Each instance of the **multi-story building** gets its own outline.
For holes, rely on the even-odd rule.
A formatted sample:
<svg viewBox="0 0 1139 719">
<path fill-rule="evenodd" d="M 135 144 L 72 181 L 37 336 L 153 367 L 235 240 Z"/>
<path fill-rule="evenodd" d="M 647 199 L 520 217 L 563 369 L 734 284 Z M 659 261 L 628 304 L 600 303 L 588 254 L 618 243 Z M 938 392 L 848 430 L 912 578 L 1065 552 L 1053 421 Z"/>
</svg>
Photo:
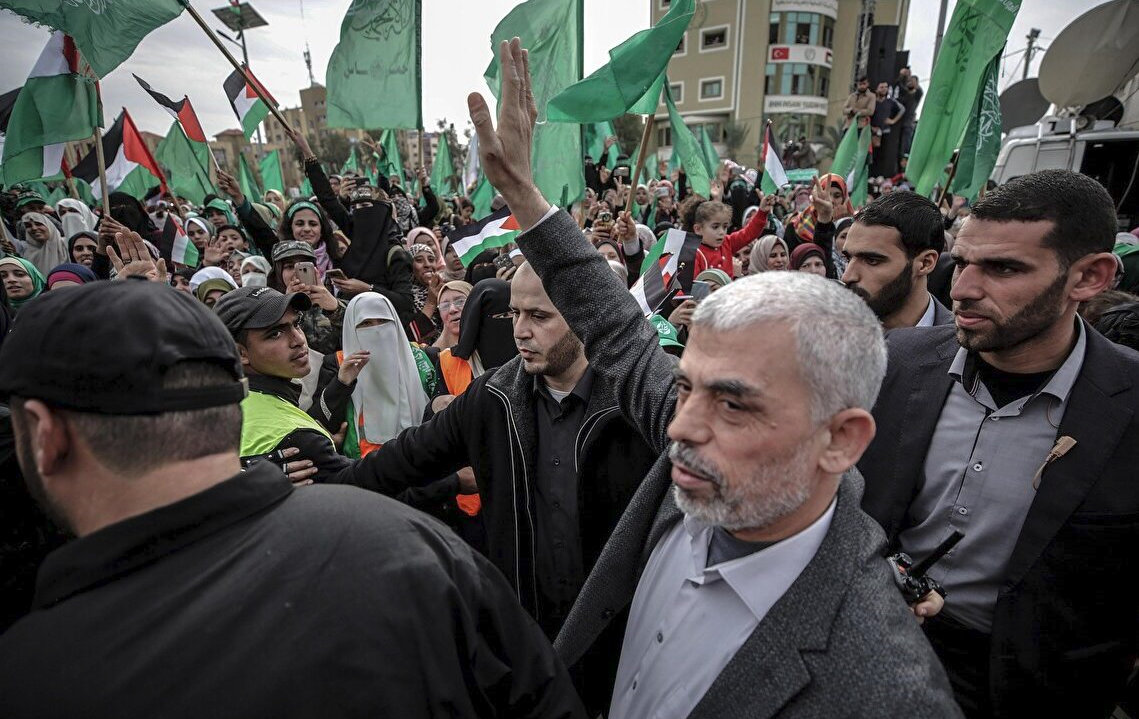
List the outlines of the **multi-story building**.
<svg viewBox="0 0 1139 719">
<path fill-rule="evenodd" d="M 843 104 L 853 88 L 856 68 L 867 69 L 872 25 L 896 25 L 899 50 L 904 42 L 909 0 L 698 0 L 696 13 L 668 68 L 671 94 L 687 125 L 697 131 L 704 124 L 722 156 L 726 154 L 725 140 L 731 130 L 743 135 L 733 158 L 750 165 L 757 162 L 765 124 L 770 119 L 780 140 L 822 137 L 825 126 L 839 123 Z M 671 137 L 667 113 L 662 104 L 655 117 L 658 158 L 671 156 Z M 670 0 L 650 0 L 653 24 L 668 11 Z"/>
</svg>

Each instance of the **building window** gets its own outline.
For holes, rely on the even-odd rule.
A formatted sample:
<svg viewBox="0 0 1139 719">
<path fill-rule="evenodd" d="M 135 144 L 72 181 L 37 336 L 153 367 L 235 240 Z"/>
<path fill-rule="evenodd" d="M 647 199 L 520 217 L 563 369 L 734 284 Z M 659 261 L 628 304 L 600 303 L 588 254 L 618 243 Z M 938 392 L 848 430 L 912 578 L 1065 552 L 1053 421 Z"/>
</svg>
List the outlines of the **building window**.
<svg viewBox="0 0 1139 719">
<path fill-rule="evenodd" d="M 769 63 L 765 79 L 765 94 L 802 95 L 824 97 L 829 96 L 829 81 L 830 69 L 825 67 L 800 63 L 787 63 L 773 64 Z"/>
<path fill-rule="evenodd" d="M 723 141 L 723 122 L 710 122 L 702 124 L 710 138 L 715 144 Z M 698 134 L 699 134 L 701 128 L 695 125 L 692 130 Z"/>
<path fill-rule="evenodd" d="M 701 34 L 701 51 L 719 50 L 728 47 L 728 25 L 703 30 Z"/>
<path fill-rule="evenodd" d="M 765 79 L 764 94 L 774 94 L 774 86 L 777 70 L 777 65 L 773 63 L 767 63 L 765 70 Z"/>
<path fill-rule="evenodd" d="M 823 16 L 822 33 L 822 45 L 827 48 L 833 50 L 834 44 L 834 36 L 835 22 L 832 18 Z"/>
<path fill-rule="evenodd" d="M 668 10 L 670 6 L 670 0 L 660 0 L 659 5 L 660 9 L 664 10 Z"/>
<path fill-rule="evenodd" d="M 657 129 L 657 143 L 658 147 L 671 146 L 671 127 L 667 125 Z"/>
<path fill-rule="evenodd" d="M 682 82 L 680 83 L 670 83 L 669 87 L 669 91 L 673 99 L 674 103 L 683 103 L 684 87 Z"/>
<path fill-rule="evenodd" d="M 680 56 L 686 55 L 686 34 L 683 34 L 675 50 L 673 55 Z"/>
<path fill-rule="evenodd" d="M 780 13 L 773 13 L 770 17 L 768 44 L 771 45 L 778 44 L 780 17 Z"/>
<path fill-rule="evenodd" d="M 700 84 L 700 97 L 701 101 L 719 99 L 723 97 L 723 78 L 702 80 Z"/>
</svg>

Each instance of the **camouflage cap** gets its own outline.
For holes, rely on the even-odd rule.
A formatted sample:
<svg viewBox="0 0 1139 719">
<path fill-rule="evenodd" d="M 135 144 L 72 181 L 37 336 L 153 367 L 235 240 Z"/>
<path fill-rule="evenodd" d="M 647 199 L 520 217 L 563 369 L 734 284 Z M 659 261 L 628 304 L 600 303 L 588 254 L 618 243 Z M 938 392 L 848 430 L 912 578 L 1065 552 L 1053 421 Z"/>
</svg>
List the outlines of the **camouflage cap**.
<svg viewBox="0 0 1139 719">
<path fill-rule="evenodd" d="M 312 246 L 305 242 L 301 241 L 292 240 L 290 241 L 282 241 L 275 244 L 272 249 L 272 261 L 275 263 L 283 260 L 287 258 L 298 257 L 304 257 L 310 260 L 316 261 L 316 255 Z"/>
</svg>

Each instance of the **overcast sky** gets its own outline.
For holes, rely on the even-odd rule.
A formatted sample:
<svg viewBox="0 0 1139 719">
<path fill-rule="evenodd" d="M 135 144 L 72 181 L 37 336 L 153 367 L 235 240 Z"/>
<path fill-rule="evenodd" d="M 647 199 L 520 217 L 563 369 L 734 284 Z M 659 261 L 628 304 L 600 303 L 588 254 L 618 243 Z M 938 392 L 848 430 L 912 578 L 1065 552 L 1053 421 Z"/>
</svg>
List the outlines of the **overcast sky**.
<svg viewBox="0 0 1139 719">
<path fill-rule="evenodd" d="M 232 70 L 191 18 L 184 15 L 146 37 L 134 55 L 102 81 L 106 120 L 109 124 L 122 105 L 128 107 L 140 128 L 164 135 L 172 119 L 141 90 L 130 74 L 137 73 L 156 89 L 176 99 L 188 93 L 209 136 L 238 124 L 223 93 L 222 82 Z M 495 25 L 517 3 L 513 0 L 423 0 L 423 118 L 430 129 L 443 116 L 461 128 L 467 123 L 466 94 L 474 89 L 489 95 L 481 76 L 491 57 L 488 39 Z M 303 0 L 292 0 L 254 0 L 254 5 L 270 25 L 247 32 L 251 68 L 281 103 L 291 107 L 299 104 L 298 90 L 309 85 L 302 54 L 306 40 L 311 48 L 315 80 L 323 84 L 324 69 L 338 38 L 341 19 L 351 0 Z M 585 0 L 585 74 L 607 61 L 607 50 L 649 23 L 650 0 Z M 22 84 L 49 35 L 45 30 L 27 25 L 9 11 L 1 10 L 0 21 L 0 93 Z M 1009 40 L 1008 52 L 1023 48 L 1029 28 L 1039 27 L 1045 47 L 1068 22 L 1099 3 L 1094 0 L 1025 0 Z M 906 42 L 914 71 L 925 82 L 929 76 L 936 30 L 937 0 L 912 0 Z M 221 0 L 194 3 L 215 28 L 223 27 L 207 10 L 226 4 Z M 1007 62 L 1001 89 L 1014 72 L 1018 55 Z M 1031 75 L 1040 65 L 1038 54 Z"/>
</svg>

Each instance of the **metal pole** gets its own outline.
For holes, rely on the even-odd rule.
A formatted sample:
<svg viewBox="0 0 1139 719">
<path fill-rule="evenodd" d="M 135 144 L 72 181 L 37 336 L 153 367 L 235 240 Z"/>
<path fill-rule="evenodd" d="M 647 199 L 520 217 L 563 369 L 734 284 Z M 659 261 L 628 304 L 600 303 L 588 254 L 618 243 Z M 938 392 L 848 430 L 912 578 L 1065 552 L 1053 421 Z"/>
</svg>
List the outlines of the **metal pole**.
<svg viewBox="0 0 1139 719">
<path fill-rule="evenodd" d="M 948 0 L 941 0 L 934 48 L 933 59 L 931 65 L 930 76 L 932 78 L 933 70 L 936 66 L 936 64 L 943 38 L 946 20 Z"/>
<path fill-rule="evenodd" d="M 1025 58 L 1022 76 L 1022 80 L 1028 79 L 1029 68 L 1035 49 L 1035 43 L 1040 34 L 1040 30 L 1036 28 L 1032 28 L 1027 36 L 1027 44 L 1025 52 Z"/>
</svg>

